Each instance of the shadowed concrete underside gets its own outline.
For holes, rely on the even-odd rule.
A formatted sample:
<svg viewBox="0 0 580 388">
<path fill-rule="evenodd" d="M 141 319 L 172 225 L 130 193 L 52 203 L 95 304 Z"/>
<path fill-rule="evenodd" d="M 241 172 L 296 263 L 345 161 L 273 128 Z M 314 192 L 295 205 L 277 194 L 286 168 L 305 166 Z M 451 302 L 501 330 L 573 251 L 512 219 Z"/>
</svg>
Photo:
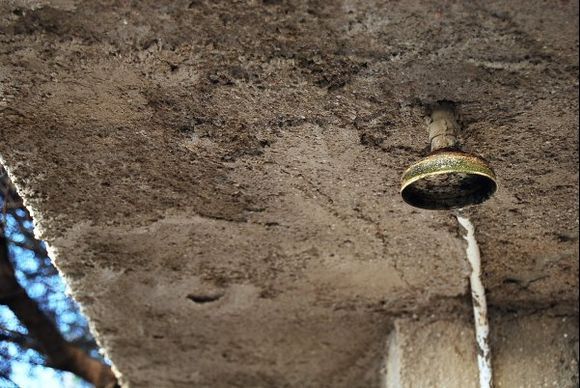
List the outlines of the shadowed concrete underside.
<svg viewBox="0 0 580 388">
<path fill-rule="evenodd" d="M 507 322 L 494 332 L 494 320 L 509 322 L 509 314 L 519 311 L 524 329 L 563 317 L 577 327 L 578 277 L 578 7 L 576 3 L 483 2 L 365 1 L 139 1 L 13 0 L 0 4 L 0 115 L 0 155 L 36 218 L 42 234 L 56 254 L 54 259 L 90 318 L 99 340 L 131 386 L 201 387 L 379 387 L 389 333 L 414 316 L 421 322 L 450 322 L 470 317 L 464 242 L 452 213 L 416 210 L 402 203 L 397 189 L 403 169 L 429 152 L 424 108 L 439 99 L 456 101 L 461 118 L 460 143 L 492 162 L 501 186 L 495 198 L 467 213 L 477 227 L 495 340 L 512 332 Z M 496 367 L 501 382 L 510 373 Z M 461 368 L 476 367 L 467 356 Z M 578 340 L 570 334 L 566 350 Z"/>
</svg>

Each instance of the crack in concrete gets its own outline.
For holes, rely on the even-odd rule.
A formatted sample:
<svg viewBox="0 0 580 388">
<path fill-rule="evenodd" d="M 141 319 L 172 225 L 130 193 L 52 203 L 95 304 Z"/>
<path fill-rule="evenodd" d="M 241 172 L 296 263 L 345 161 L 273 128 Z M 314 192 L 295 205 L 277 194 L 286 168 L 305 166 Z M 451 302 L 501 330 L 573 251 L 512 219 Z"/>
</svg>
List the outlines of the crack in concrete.
<svg viewBox="0 0 580 388">
<path fill-rule="evenodd" d="M 376 227 L 377 230 L 376 235 L 381 242 L 382 252 L 383 253 L 382 257 L 387 259 L 387 248 L 388 242 L 386 237 L 382 230 L 379 222 L 373 219 L 369 216 L 363 213 L 360 208 L 353 208 L 357 215 L 355 218 L 364 221 L 369 225 Z M 403 270 L 399 268 L 397 259 L 393 259 L 390 263 L 392 264 L 392 268 L 397 272 L 398 276 L 403 283 L 411 290 L 415 289 L 411 284 L 406 278 L 405 274 Z"/>
</svg>

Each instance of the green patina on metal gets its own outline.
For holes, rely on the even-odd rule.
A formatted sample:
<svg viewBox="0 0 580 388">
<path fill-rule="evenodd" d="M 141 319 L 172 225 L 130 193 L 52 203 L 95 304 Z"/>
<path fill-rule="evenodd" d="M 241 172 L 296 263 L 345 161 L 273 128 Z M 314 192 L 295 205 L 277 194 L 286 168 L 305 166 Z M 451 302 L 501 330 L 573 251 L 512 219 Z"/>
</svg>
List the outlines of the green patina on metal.
<svg viewBox="0 0 580 388">
<path fill-rule="evenodd" d="M 474 155 L 452 150 L 438 150 L 409 167 L 403 175 L 401 186 L 401 195 L 406 202 L 413 206 L 426 209 L 439 210 L 459 208 L 480 203 L 492 196 L 497 189 L 496 177 L 494 171 L 484 159 Z"/>
<path fill-rule="evenodd" d="M 486 160 L 476 155 L 458 150 L 459 143 L 457 137 L 460 128 L 458 123 L 454 104 L 449 101 L 441 101 L 434 106 L 428 126 L 431 152 L 428 156 L 415 163 L 404 172 L 401 184 L 401 195 L 404 201 L 411 205 L 419 208 L 435 210 L 455 209 L 481 203 L 491 197 L 497 189 L 496 177 L 494 172 Z"/>
<path fill-rule="evenodd" d="M 495 181 L 496 177 L 494 172 L 483 158 L 478 157 L 474 155 L 458 151 L 436 151 L 418 162 L 410 166 L 404 173 L 402 179 L 402 186 L 401 191 L 410 184 L 426 176 L 431 175 L 449 173 L 455 173 L 478 174 L 488 177 Z"/>
</svg>

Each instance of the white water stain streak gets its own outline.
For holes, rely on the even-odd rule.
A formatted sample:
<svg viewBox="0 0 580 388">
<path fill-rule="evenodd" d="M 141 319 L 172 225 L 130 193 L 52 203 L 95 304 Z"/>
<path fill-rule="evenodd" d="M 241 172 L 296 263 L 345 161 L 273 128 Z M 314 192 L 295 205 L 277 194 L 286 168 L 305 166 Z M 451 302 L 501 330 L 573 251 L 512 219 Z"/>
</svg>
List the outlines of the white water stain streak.
<svg viewBox="0 0 580 388">
<path fill-rule="evenodd" d="M 491 362 L 491 356 L 489 344 L 489 328 L 485 290 L 481 278 L 481 268 L 480 251 L 475 236 L 475 228 L 468 218 L 455 214 L 459 223 L 467 232 L 464 238 L 468 244 L 466 249 L 467 257 L 472 269 L 470 277 L 470 283 L 474 313 L 475 329 L 476 337 L 478 348 L 477 356 L 479 373 L 480 388 L 489 388 L 493 387 L 493 376 Z"/>
</svg>

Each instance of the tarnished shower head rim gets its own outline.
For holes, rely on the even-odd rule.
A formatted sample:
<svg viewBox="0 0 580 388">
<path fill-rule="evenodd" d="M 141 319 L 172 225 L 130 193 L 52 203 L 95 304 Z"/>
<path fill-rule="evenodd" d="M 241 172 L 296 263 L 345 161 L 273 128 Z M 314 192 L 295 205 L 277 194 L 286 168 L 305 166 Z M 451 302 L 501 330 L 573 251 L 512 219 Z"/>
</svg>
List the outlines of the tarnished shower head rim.
<svg viewBox="0 0 580 388">
<path fill-rule="evenodd" d="M 406 202 L 414 206 L 426 209 L 437 210 L 458 208 L 483 202 L 494 194 L 497 189 L 496 175 L 486 160 L 476 155 L 456 150 L 441 149 L 433 152 L 424 158 L 410 166 L 403 174 L 400 192 Z M 473 177 L 470 181 L 477 181 L 477 185 L 472 187 L 472 191 L 463 195 L 458 195 L 454 198 L 424 198 L 422 194 L 414 184 L 427 179 L 445 174 L 449 175 L 460 174 Z"/>
<path fill-rule="evenodd" d="M 442 174 L 453 172 L 462 172 L 481 175 L 496 181 L 496 176 L 486 160 L 476 155 L 456 150 L 443 150 L 432 151 L 429 155 L 407 168 L 403 174 L 401 181 L 401 192 L 409 185 L 427 176 Z"/>
</svg>

